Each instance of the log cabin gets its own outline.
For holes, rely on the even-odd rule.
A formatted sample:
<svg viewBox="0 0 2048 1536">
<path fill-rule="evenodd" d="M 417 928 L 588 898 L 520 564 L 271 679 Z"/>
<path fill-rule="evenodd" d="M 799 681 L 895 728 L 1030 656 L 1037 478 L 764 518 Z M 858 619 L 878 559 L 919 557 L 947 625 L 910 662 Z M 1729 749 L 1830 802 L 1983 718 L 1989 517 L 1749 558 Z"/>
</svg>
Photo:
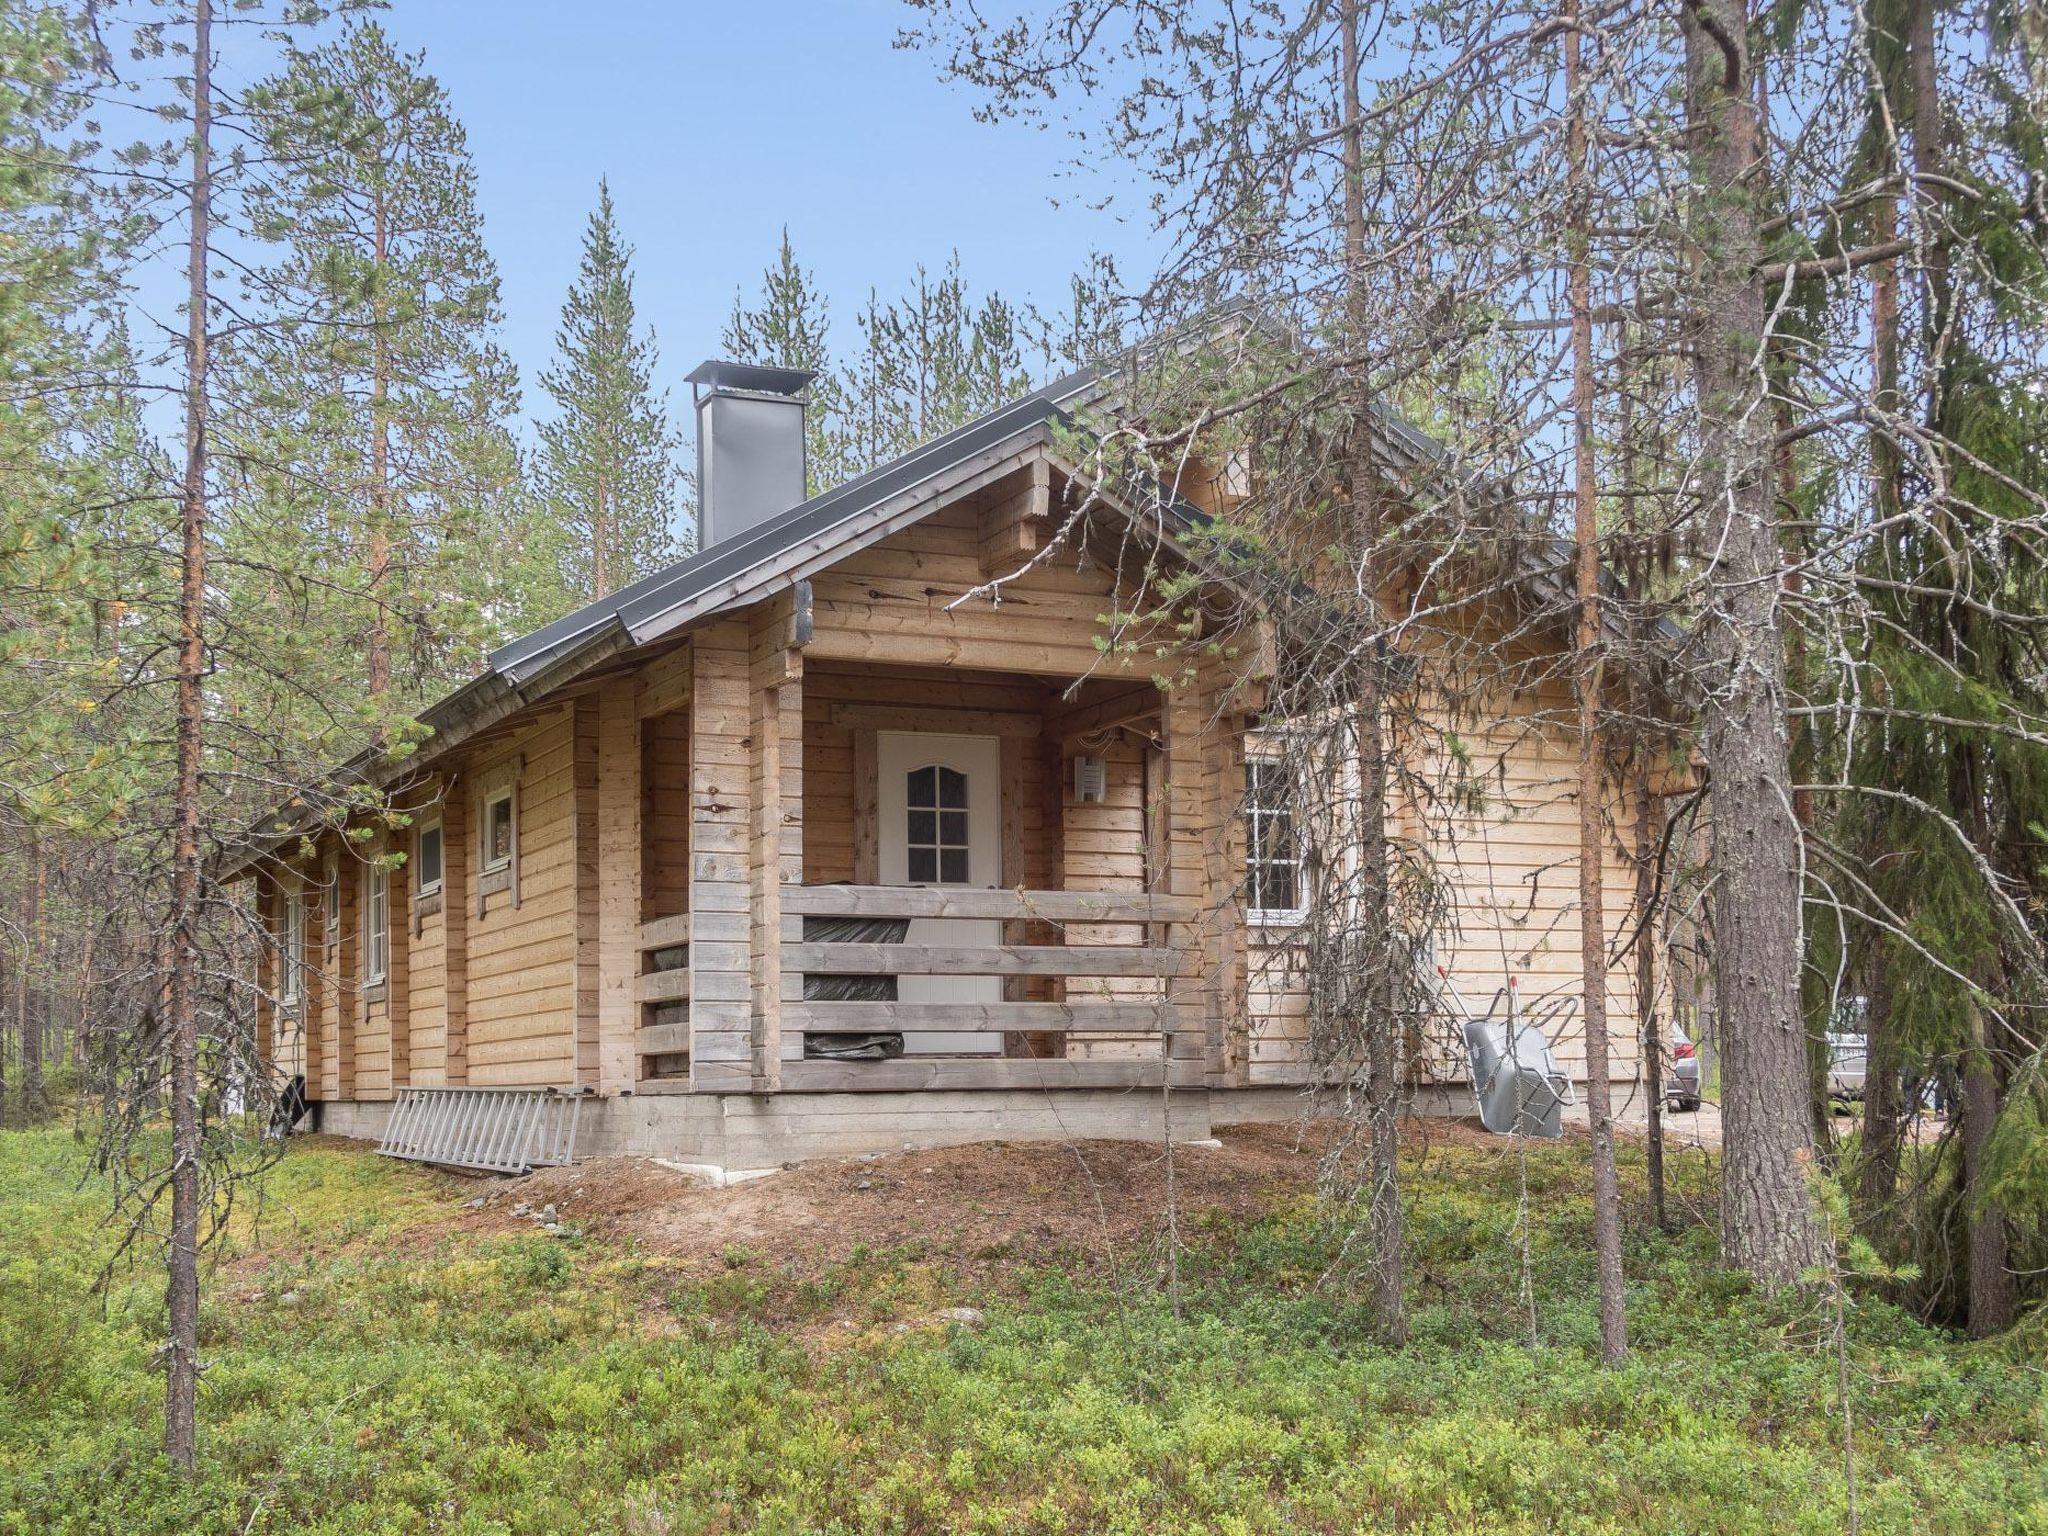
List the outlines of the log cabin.
<svg viewBox="0 0 2048 1536">
<path fill-rule="evenodd" d="M 577 1103 L 574 1155 L 638 1153 L 734 1169 L 806 1157 L 999 1137 L 1207 1137 L 1214 1123 L 1295 1114 L 1316 1079 L 1298 958 L 1298 845 L 1260 714 L 1275 647 L 1254 618 L 1182 659 L 1105 638 L 1108 610 L 1144 607 L 1111 499 L 1076 518 L 1078 470 L 1060 451 L 1093 384 L 1085 374 L 1046 387 L 846 484 L 805 498 L 803 373 L 714 362 L 692 374 L 699 424 L 701 548 L 693 555 L 494 652 L 485 674 L 423 712 L 424 746 L 398 763 L 368 769 L 401 814 L 352 827 L 271 825 L 251 866 L 274 941 L 264 952 L 262 1052 L 281 1081 L 300 1077 L 323 1130 L 377 1138 L 402 1102 L 445 1134 L 435 1159 L 489 1165 L 488 1095 Z M 1458 989 L 1483 1005 L 1512 971 L 1532 997 L 1578 988 L 1576 740 L 1531 721 L 1568 714 L 1569 695 L 1502 702 L 1499 789 L 1469 813 L 1448 925 L 1429 942 Z M 1632 982 L 1625 959 L 1611 978 L 1615 1077 L 1635 1077 Z M 1634 877 L 1629 800 L 1609 804 L 1609 888 L 1626 893 Z M 1410 1068 L 1457 1108 L 1457 1064 L 1423 1060 Z M 1207 482 L 1168 500 L 1193 519 L 1216 486 Z"/>
</svg>

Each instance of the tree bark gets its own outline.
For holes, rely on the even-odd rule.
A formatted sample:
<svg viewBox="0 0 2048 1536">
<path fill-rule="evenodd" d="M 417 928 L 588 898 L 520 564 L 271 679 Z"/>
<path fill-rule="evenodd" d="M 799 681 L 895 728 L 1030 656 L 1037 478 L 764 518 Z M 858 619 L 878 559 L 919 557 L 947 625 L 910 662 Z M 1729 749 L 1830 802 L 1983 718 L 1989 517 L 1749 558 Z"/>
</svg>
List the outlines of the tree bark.
<svg viewBox="0 0 2048 1536">
<path fill-rule="evenodd" d="M 1385 705 L 1378 626 L 1378 549 L 1383 529 L 1381 498 L 1372 449 L 1371 381 L 1362 362 L 1350 369 L 1349 471 L 1367 644 L 1360 659 L 1356 700 L 1360 791 L 1361 943 L 1365 975 L 1368 1099 L 1372 1184 L 1369 1203 L 1374 1269 L 1375 1308 L 1383 1337 L 1391 1344 L 1405 1343 L 1407 1332 L 1403 1291 L 1404 1225 L 1398 1174 L 1399 1128 L 1398 1058 L 1390 924 L 1391 881 L 1386 829 L 1387 782 L 1383 717 Z M 1345 249 L 1352 356 L 1363 356 L 1367 324 L 1364 293 L 1365 237 L 1361 105 L 1359 91 L 1361 9 L 1358 0 L 1344 0 L 1340 21 L 1340 62 L 1345 130 L 1343 140 Z"/>
<path fill-rule="evenodd" d="M 1905 1127 L 1915 1107 L 1904 1103 L 1901 1088 L 1902 1057 L 1890 1019 L 1889 986 L 1882 973 L 1866 976 L 1862 989 L 1869 1002 L 1864 1020 L 1866 1055 L 1862 1129 L 1856 1167 L 1855 1221 L 1858 1233 L 1873 1244 L 1881 1255 L 1891 1256 L 1892 1220 Z"/>
<path fill-rule="evenodd" d="M 207 396 L 212 104 L 210 72 L 211 0 L 194 0 L 188 320 L 184 398 L 185 455 L 181 521 L 181 591 L 176 693 L 176 740 L 168 993 L 172 1150 L 172 1224 L 168 1251 L 165 1446 L 171 1464 L 189 1473 L 197 1467 L 197 1416 L 201 1127 L 198 1082 L 197 953 L 201 859 L 199 832 L 204 699 L 208 419 Z"/>
<path fill-rule="evenodd" d="M 47 864 L 42 841 L 33 835 L 28 843 L 29 867 L 25 878 L 27 963 L 24 967 L 20 1021 L 21 1103 L 24 1123 L 33 1125 L 44 1113 L 44 1079 L 45 1027 L 49 1012 L 49 967 L 45 915 Z"/>
<path fill-rule="evenodd" d="M 1655 915 L 1657 897 L 1651 829 L 1654 800 L 1640 749 L 1634 767 L 1635 853 L 1635 917 L 1638 927 L 1635 947 L 1637 1032 L 1641 1043 L 1646 1099 L 1647 1133 L 1646 1163 L 1652 1221 L 1659 1231 L 1669 1231 L 1664 1165 L 1662 1028 L 1656 1009 L 1658 937 Z"/>
<path fill-rule="evenodd" d="M 1624 1281 L 1622 1270 L 1618 1179 L 1614 1151 L 1606 1006 L 1607 968 L 1603 881 L 1604 847 L 1604 767 L 1600 715 L 1603 664 L 1600 618 L 1597 472 L 1593 434 L 1595 390 L 1591 309 L 1590 216 L 1586 134 L 1580 101 L 1581 49 L 1577 0 L 1565 0 L 1563 48 L 1568 117 L 1567 135 L 1570 268 L 1568 279 L 1572 353 L 1575 498 L 1576 632 L 1575 673 L 1578 733 L 1578 869 L 1582 986 L 1602 1362 L 1618 1365 L 1627 1354 Z"/>
<path fill-rule="evenodd" d="M 1904 1126 L 1918 1106 L 1903 1104 L 1900 1079 L 1904 1061 L 1890 1020 L 1889 979 L 1882 972 L 1882 946 L 1862 977 L 1867 999 L 1864 1115 L 1857 1169 L 1856 1229 L 1883 1254 L 1889 1253 Z M 1889 419 L 1899 410 L 1900 312 L 1896 261 L 1875 267 L 1871 288 L 1872 402 L 1875 421 L 1869 436 L 1872 471 L 1871 501 L 1874 519 L 1884 530 L 1883 547 L 1895 550 L 1899 537 L 1895 520 L 1903 502 L 1900 458 Z M 1887 243 L 1896 231 L 1896 207 L 1888 195 L 1875 205 L 1872 240 Z"/>
<path fill-rule="evenodd" d="M 385 589 L 391 565 L 390 452 L 388 415 L 390 364 L 385 303 L 382 296 L 388 250 L 388 212 L 381 192 L 373 206 L 373 270 L 380 285 L 372 316 L 373 357 L 370 402 L 372 475 L 368 581 L 373 604 L 368 641 L 368 693 L 373 701 L 380 701 L 390 688 L 392 673 L 390 629 L 386 616 L 388 598 Z"/>
<path fill-rule="evenodd" d="M 1697 314 L 1695 342 L 1705 546 L 1717 551 L 1703 625 L 1715 666 L 1704 704 L 1704 736 L 1714 789 L 1710 861 L 1723 1090 L 1722 1256 L 1769 1291 L 1794 1283 L 1823 1258 L 1822 1238 L 1806 1183 L 1813 1150 L 1799 981 L 1802 960 L 1801 847 L 1792 803 L 1782 621 L 1782 560 L 1771 480 L 1772 433 L 1760 353 L 1767 321 L 1766 298 L 1754 275 L 1762 247 L 1759 223 L 1762 128 L 1748 91 L 1747 18 L 1741 0 L 1691 0 L 1681 10 L 1695 131 L 1694 249 Z"/>
</svg>

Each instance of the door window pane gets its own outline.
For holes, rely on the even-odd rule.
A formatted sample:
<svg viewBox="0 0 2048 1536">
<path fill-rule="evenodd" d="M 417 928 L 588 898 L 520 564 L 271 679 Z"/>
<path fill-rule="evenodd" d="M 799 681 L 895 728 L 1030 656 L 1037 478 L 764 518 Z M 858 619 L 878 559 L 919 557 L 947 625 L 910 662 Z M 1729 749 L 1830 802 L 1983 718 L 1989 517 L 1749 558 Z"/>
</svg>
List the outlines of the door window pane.
<svg viewBox="0 0 2048 1536">
<path fill-rule="evenodd" d="M 905 780 L 907 877 L 913 883 L 966 884 L 971 876 L 967 775 L 949 767 L 930 765 L 910 771 Z"/>
</svg>

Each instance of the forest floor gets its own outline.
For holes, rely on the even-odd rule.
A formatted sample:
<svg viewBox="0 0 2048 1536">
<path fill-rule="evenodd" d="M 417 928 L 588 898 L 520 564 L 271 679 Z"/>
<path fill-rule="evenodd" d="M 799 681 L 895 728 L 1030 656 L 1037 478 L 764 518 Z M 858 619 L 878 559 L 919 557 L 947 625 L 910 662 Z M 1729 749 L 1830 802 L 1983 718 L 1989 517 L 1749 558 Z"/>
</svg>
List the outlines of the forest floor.
<svg viewBox="0 0 2048 1536">
<path fill-rule="evenodd" d="M 180 1483 L 156 1459 L 161 1280 L 149 1267 L 118 1267 L 90 1294 L 112 1250 L 107 1191 L 61 1129 L 0 1136 L 0 1533 L 288 1533 L 1110 1532 L 1457 1531 L 1837 1532 L 1848 1528 L 1851 1471 L 1862 1532 L 2048 1532 L 2048 1425 L 2040 1324 L 1996 1345 L 1967 1345 L 1852 1290 L 1845 1337 L 1854 1453 L 1845 1451 L 1833 1310 L 1812 1292 L 1765 1301 L 1715 1266 L 1712 1153 L 1673 1151 L 1669 1235 L 1646 1220 L 1640 1146 L 1623 1143 L 1632 1356 L 1619 1370 L 1597 1366 L 1584 1142 L 1521 1149 L 1458 1124 L 1415 1124 L 1406 1165 L 1412 1341 L 1397 1351 L 1375 1341 L 1351 1207 L 1320 1178 L 1337 1133 L 1328 1125 L 1241 1127 L 1172 1158 L 1176 1240 L 1163 1219 L 1169 1166 L 1153 1144 L 990 1145 L 813 1164 L 719 1190 L 646 1160 L 595 1162 L 515 1180 L 468 1179 L 378 1159 L 358 1144 L 298 1139 L 212 1255 L 204 1323 L 203 1474 Z"/>
</svg>

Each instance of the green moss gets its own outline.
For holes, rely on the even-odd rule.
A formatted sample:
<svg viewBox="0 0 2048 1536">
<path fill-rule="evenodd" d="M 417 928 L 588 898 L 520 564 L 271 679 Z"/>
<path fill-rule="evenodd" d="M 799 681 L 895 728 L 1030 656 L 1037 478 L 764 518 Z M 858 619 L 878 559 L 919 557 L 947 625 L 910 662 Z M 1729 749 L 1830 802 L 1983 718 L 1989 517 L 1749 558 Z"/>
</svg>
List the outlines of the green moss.
<svg viewBox="0 0 2048 1536">
<path fill-rule="evenodd" d="M 1012 1256 L 994 1293 L 912 1245 L 801 1273 L 745 1248 L 692 1264 L 600 1241 L 466 1233 L 443 1224 L 473 1188 L 333 1145 L 296 1146 L 276 1172 L 260 1219 L 240 1226 L 208 1285 L 203 1476 L 189 1485 L 167 1476 L 155 1451 L 161 1385 L 149 1366 L 161 1305 L 153 1271 L 117 1271 L 101 1312 L 86 1293 L 105 1252 L 105 1197 L 62 1136 L 18 1132 L 0 1141 L 0 1533 L 98 1533 L 1015 1532 L 1549 1531 L 1838 1532 L 1846 1516 L 1839 1420 L 1823 1320 L 1796 1300 L 1766 1305 L 1716 1268 L 1706 1230 L 1665 1239 L 1629 1223 L 1633 1357 L 1617 1372 L 1596 1366 L 1583 1169 L 1570 1149 L 1531 1155 L 1528 1272 L 1538 1342 L 1529 1345 L 1516 1159 L 1441 1147 L 1418 1159 L 1410 1184 L 1415 1344 L 1396 1354 L 1372 1344 L 1340 1232 L 1312 1200 L 1291 1201 L 1250 1225 L 1204 1216 L 1186 1261 L 1186 1306 L 1177 1320 L 1149 1274 L 1121 1289 Z M 1871 1532 L 2048 1532 L 2039 1362 L 1960 1344 L 1870 1300 L 1855 1309 L 1854 1357 L 1862 1528 Z M 989 1314 L 978 1330 L 923 1325 L 936 1308 L 970 1300 Z M 1682 1193 L 1697 1209 L 1710 1195 L 1705 1166 L 1675 1158 Z"/>
</svg>

